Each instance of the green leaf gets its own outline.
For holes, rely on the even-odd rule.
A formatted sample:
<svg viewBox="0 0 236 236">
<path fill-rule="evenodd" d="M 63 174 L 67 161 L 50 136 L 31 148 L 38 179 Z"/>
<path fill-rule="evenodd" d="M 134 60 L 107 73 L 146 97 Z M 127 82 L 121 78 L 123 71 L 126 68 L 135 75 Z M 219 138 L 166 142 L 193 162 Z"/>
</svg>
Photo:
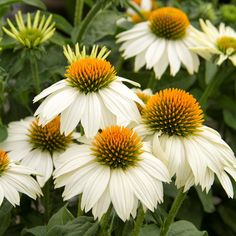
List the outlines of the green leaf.
<svg viewBox="0 0 236 236">
<path fill-rule="evenodd" d="M 47 228 L 49 229 L 56 225 L 64 225 L 68 222 L 74 219 L 74 217 L 71 213 L 66 207 L 67 206 L 63 206 L 59 211 L 52 216 L 48 223 L 48 224 Z"/>
<path fill-rule="evenodd" d="M 99 228 L 99 223 L 94 221 L 92 217 L 81 216 L 79 218 L 69 222 L 67 224 L 63 225 L 57 225 L 53 227 L 47 232 L 47 236 L 56 236 L 54 235 L 61 236 L 75 236 L 79 235 L 88 236 L 92 236 L 97 235 L 97 232 Z"/>
<path fill-rule="evenodd" d="M 11 214 L 12 206 L 8 201 L 4 201 L 0 208 L 0 235 L 4 235 L 4 233 L 10 224 L 11 220 Z"/>
<path fill-rule="evenodd" d="M 170 236 L 206 236 L 209 234 L 205 231 L 199 231 L 192 223 L 187 221 L 182 220 L 180 221 L 174 222 L 170 227 L 170 228 L 167 235 Z"/>
<path fill-rule="evenodd" d="M 46 5 L 40 0 L 22 0 L 22 2 L 28 5 L 29 5 L 39 8 L 43 10 L 46 10 Z"/>
<path fill-rule="evenodd" d="M 150 224 L 148 225 L 143 225 L 139 234 L 139 236 L 155 236 L 159 235 L 160 231 L 160 230 L 156 224 Z"/>
<path fill-rule="evenodd" d="M 211 191 L 207 192 L 209 193 L 207 194 L 201 190 L 202 189 L 198 186 L 199 187 L 195 187 L 196 190 L 199 198 L 203 206 L 205 212 L 210 213 L 214 212 L 215 210 L 215 205 L 214 207 L 212 193 Z"/>
<path fill-rule="evenodd" d="M 41 9 L 46 10 L 46 5 L 40 0 L 0 0 L 0 6 L 4 5 L 8 5 L 16 3 L 22 3 L 36 7 Z"/>
<path fill-rule="evenodd" d="M 64 33 L 68 33 L 66 34 L 70 35 L 73 29 L 72 25 L 63 17 L 59 15 L 55 14 L 53 14 L 53 20 L 56 24 L 56 28 L 64 32 Z"/>
<path fill-rule="evenodd" d="M 117 27 L 116 22 L 121 16 L 121 14 L 117 12 L 113 11 L 106 10 L 102 11 L 96 16 L 95 16 L 93 20 L 89 26 L 82 39 L 82 43 L 83 42 L 87 44 L 93 44 L 98 41 L 104 37 L 108 35 L 114 35 L 116 31 Z"/>
<path fill-rule="evenodd" d="M 6 139 L 8 135 L 7 128 L 6 126 L 0 124 L 0 142 L 2 142 Z"/>
<path fill-rule="evenodd" d="M 47 232 L 47 227 L 45 226 L 38 226 L 33 228 L 27 229 L 23 229 L 23 231 L 21 233 L 22 236 L 28 235 L 41 236 L 45 236 Z"/>
<path fill-rule="evenodd" d="M 225 224 L 227 224 L 236 234 L 236 223 L 235 225 L 236 213 L 235 208 L 230 208 L 230 206 L 229 206 L 222 205 L 218 207 L 218 211 L 221 217 Z"/>
<path fill-rule="evenodd" d="M 227 109 L 224 109 L 223 111 L 223 115 L 225 123 L 230 127 L 236 130 L 236 113 L 235 111 L 231 111 Z"/>
</svg>

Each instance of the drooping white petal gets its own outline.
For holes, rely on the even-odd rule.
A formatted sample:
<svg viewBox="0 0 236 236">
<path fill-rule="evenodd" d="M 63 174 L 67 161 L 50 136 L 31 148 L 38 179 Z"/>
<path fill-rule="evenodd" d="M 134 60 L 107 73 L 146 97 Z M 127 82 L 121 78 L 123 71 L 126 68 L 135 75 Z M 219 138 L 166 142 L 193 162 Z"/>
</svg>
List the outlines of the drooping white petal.
<svg viewBox="0 0 236 236">
<path fill-rule="evenodd" d="M 174 41 L 169 41 L 167 45 L 168 57 L 169 63 L 170 61 L 170 72 L 172 76 L 175 76 L 178 71 L 179 71 L 181 64 L 181 62 L 176 51 L 176 45 L 174 44 L 179 43 Z"/>
</svg>

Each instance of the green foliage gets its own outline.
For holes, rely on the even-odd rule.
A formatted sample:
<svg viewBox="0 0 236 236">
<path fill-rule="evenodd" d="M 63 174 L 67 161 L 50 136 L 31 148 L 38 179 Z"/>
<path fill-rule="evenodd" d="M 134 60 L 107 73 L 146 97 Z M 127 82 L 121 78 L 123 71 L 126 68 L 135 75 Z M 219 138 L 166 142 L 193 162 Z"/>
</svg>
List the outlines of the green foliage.
<svg viewBox="0 0 236 236">
<path fill-rule="evenodd" d="M 5 201 L 0 208 L 0 235 L 4 235 L 4 233 L 10 224 L 11 222 L 11 214 L 12 206 L 9 202 Z"/>
</svg>

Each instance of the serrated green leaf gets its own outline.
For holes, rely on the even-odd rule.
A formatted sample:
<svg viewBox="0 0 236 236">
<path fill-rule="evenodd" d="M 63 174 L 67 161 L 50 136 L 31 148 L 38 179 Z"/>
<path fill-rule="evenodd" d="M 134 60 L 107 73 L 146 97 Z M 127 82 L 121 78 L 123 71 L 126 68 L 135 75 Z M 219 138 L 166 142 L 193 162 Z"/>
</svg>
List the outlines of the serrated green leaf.
<svg viewBox="0 0 236 236">
<path fill-rule="evenodd" d="M 10 224 L 11 220 L 11 214 L 12 206 L 8 201 L 4 201 L 0 208 L 0 235 L 4 235 L 4 233 Z"/>
<path fill-rule="evenodd" d="M 68 222 L 74 219 L 74 217 L 71 213 L 66 207 L 67 206 L 63 206 L 59 211 L 52 216 L 48 223 L 47 229 L 49 230 L 51 228 L 56 225 L 64 225 Z"/>
<path fill-rule="evenodd" d="M 6 139 L 8 135 L 7 128 L 6 126 L 0 124 L 0 142 L 2 142 Z"/>
<path fill-rule="evenodd" d="M 223 115 L 225 123 L 230 127 L 236 130 L 236 112 L 225 109 L 223 111 Z"/>
<path fill-rule="evenodd" d="M 201 190 L 202 189 L 198 186 L 199 187 L 195 187 L 196 190 L 200 200 L 203 206 L 205 212 L 210 213 L 214 212 L 215 211 L 215 207 L 213 203 L 213 199 L 211 190 L 208 194 L 207 194 Z"/>
<path fill-rule="evenodd" d="M 170 228 L 167 235 L 170 236 L 206 236 L 209 234 L 205 231 L 199 231 L 192 223 L 187 221 L 182 220 L 180 221 L 174 222 L 170 227 Z"/>
</svg>

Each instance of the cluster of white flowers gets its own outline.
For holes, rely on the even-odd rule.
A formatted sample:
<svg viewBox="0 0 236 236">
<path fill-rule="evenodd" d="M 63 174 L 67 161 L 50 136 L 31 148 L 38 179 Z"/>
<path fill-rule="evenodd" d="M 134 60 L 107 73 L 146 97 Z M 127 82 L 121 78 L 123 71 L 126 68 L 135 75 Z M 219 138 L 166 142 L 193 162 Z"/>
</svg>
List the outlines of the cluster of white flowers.
<svg viewBox="0 0 236 236">
<path fill-rule="evenodd" d="M 174 175 L 177 188 L 183 188 L 186 192 L 192 185 L 200 185 L 203 190 L 209 191 L 216 175 L 229 197 L 233 198 L 233 188 L 228 174 L 236 181 L 236 161 L 233 151 L 222 139 L 218 132 L 204 125 L 204 115 L 199 104 L 193 96 L 184 90 L 176 89 L 168 89 L 162 90 L 153 95 L 151 90 L 133 90 L 127 87 L 124 81 L 137 87 L 138 83 L 118 76 L 114 66 L 106 59 L 110 52 L 104 47 L 100 49 L 95 45 L 89 54 L 85 48 L 81 49 L 77 43 L 74 50 L 69 46 L 64 47 L 64 53 L 68 61 L 64 79 L 47 88 L 34 98 L 34 103 L 44 98 L 35 113 L 35 117 L 28 117 L 23 120 L 10 123 L 7 140 L 1 144 L 0 159 L 0 205 L 4 196 L 14 205 L 19 203 L 19 192 L 23 192 L 34 198 L 42 192 L 31 174 L 35 174 L 41 188 L 52 175 L 55 180 L 55 188 L 64 187 L 63 198 L 67 200 L 82 193 L 81 208 L 86 211 L 92 210 L 94 217 L 100 219 L 111 204 L 120 218 L 124 221 L 136 216 L 137 209 L 140 204 L 146 209 L 153 211 L 159 203 L 163 202 L 163 183 L 169 183 Z M 221 24 L 219 32 L 208 22 L 200 21 L 205 34 L 193 28 L 185 14 L 177 8 L 165 7 L 153 11 L 148 21 L 139 23 L 129 30 L 118 35 L 118 41 L 123 43 L 121 47 L 126 58 L 135 56 L 135 70 L 139 69 L 146 64 L 147 68 L 154 68 L 157 77 L 160 78 L 169 64 L 172 76 L 178 72 L 182 63 L 190 74 L 198 71 L 199 61 L 197 54 L 207 58 L 214 54 L 220 55 L 218 65 L 228 57 L 235 65 L 235 31 Z M 199 47 L 197 42 L 202 43 Z"/>
</svg>

